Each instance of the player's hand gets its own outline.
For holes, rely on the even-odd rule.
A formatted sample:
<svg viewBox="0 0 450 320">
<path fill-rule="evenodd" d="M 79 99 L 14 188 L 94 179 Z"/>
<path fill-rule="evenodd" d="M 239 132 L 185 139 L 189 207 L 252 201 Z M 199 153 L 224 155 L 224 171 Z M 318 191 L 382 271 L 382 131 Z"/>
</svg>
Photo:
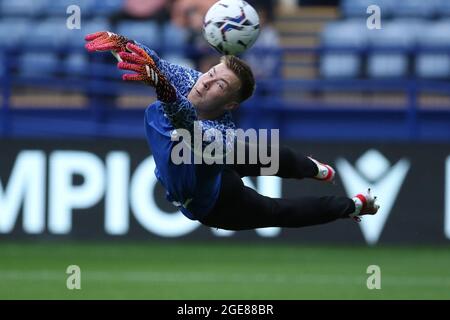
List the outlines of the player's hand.
<svg viewBox="0 0 450 320">
<path fill-rule="evenodd" d="M 107 31 L 98 32 L 86 35 L 85 40 L 89 42 L 85 44 L 85 48 L 90 52 L 99 51 L 105 51 L 122 52 L 126 51 L 126 45 L 129 43 L 134 43 L 134 41 L 129 39 L 124 36 L 120 35 Z"/>
<path fill-rule="evenodd" d="M 176 93 L 175 89 L 157 67 L 153 59 L 148 55 L 146 51 L 135 44 L 131 43 L 127 43 L 126 48 L 129 52 L 122 51 L 118 54 L 122 60 L 118 65 L 118 69 L 134 71 L 136 73 L 125 74 L 121 77 L 126 81 L 140 81 L 155 88 L 158 99 L 164 102 L 172 102 L 176 100 Z"/>
</svg>

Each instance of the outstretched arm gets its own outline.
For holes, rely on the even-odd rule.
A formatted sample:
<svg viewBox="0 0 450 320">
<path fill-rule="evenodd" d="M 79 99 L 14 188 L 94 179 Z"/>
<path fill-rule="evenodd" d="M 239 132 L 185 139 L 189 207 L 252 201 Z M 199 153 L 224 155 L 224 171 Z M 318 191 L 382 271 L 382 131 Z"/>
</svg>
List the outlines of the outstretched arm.
<svg viewBox="0 0 450 320">
<path fill-rule="evenodd" d="M 158 99 L 163 102 L 164 109 L 175 128 L 182 128 L 191 129 L 194 121 L 197 117 L 195 109 L 191 103 L 185 98 L 193 85 L 200 75 L 197 71 L 170 63 L 160 58 L 155 52 L 144 45 L 136 42 L 123 36 L 107 31 L 101 31 L 89 34 L 85 38 L 88 43 L 84 46 L 89 52 L 104 51 L 111 51 L 119 62 L 119 68 L 136 72 L 136 74 L 128 74 L 123 76 L 123 80 L 136 81 L 141 81 L 155 88 L 157 93 Z"/>
<path fill-rule="evenodd" d="M 89 52 L 102 51 L 111 51 L 118 61 L 122 61 L 119 55 L 120 52 L 129 52 L 126 47 L 127 43 L 135 44 L 142 48 L 152 59 L 162 74 L 164 74 L 167 79 L 181 94 L 186 96 L 201 74 L 201 73 L 193 69 L 174 64 L 160 58 L 155 51 L 142 44 L 123 36 L 107 31 L 100 31 L 95 33 L 89 34 L 84 38 L 87 42 L 85 47 Z"/>
</svg>

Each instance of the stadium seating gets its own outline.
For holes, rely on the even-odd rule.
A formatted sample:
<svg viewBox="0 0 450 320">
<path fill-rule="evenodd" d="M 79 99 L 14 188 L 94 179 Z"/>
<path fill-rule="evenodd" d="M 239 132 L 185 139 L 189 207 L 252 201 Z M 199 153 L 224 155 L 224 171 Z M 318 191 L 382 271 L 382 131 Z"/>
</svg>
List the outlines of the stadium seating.
<svg viewBox="0 0 450 320">
<path fill-rule="evenodd" d="M 389 21 L 382 24 L 382 29 L 369 30 L 367 33 L 369 40 L 371 46 L 381 46 L 385 47 L 390 46 L 395 46 L 403 48 L 408 48 L 415 45 L 418 33 L 422 32 L 424 25 L 426 24 L 424 20 L 413 18 L 399 18 L 394 20 Z"/>
<path fill-rule="evenodd" d="M 27 47 L 32 46 L 38 46 L 49 49 L 57 49 L 62 47 L 66 44 L 70 34 L 70 30 L 66 27 L 66 19 L 58 17 L 58 18 L 53 17 L 40 22 L 32 28 L 32 35 L 28 36 L 24 42 Z"/>
<path fill-rule="evenodd" d="M 401 77 L 406 77 L 408 74 L 408 61 L 407 57 L 403 54 L 390 54 L 378 53 L 372 55 L 368 57 L 367 73 L 369 77 L 377 78 L 382 77 L 388 78 Z"/>
<path fill-rule="evenodd" d="M 396 50 L 389 52 L 389 49 L 393 48 L 403 50 L 407 50 L 414 47 L 417 41 L 417 37 L 424 24 L 422 20 L 418 19 L 397 19 L 383 25 L 382 29 L 376 29 L 368 31 L 370 48 L 387 50 L 386 51 L 369 53 L 368 57 L 367 74 L 370 77 L 404 77 L 408 76 L 409 60 L 409 56 L 407 51 L 398 51 Z"/>
<path fill-rule="evenodd" d="M 403 78 L 418 76 L 427 79 L 450 79 L 450 0 L 341 0 L 340 10 L 335 7 L 323 7 L 304 11 L 304 7 L 290 11 L 283 17 L 278 13 L 273 25 L 282 38 L 280 42 L 281 50 L 276 53 L 282 61 L 278 73 L 266 81 L 258 82 L 255 98 L 247 103 L 254 106 L 261 102 L 269 109 L 282 110 L 283 114 L 271 115 L 258 123 L 271 125 L 280 119 L 292 121 L 292 135 L 299 135 L 295 122 L 296 117 L 291 109 L 300 108 L 307 112 L 317 109 L 335 108 L 337 112 L 346 112 L 348 108 L 393 108 L 405 110 L 424 108 L 448 109 L 448 91 L 444 81 L 418 81 L 417 88 Z M 152 20 L 118 20 L 115 14 L 121 10 L 124 0 L 0 0 L 0 76 L 5 73 L 5 47 L 13 67 L 5 78 L 14 80 L 1 82 L 7 97 L 6 102 L 16 101 L 15 97 L 27 94 L 30 102 L 35 95 L 45 91 L 50 97 L 61 88 L 83 98 L 85 106 L 93 109 L 92 114 L 103 113 L 102 104 L 109 104 L 111 94 L 119 107 L 128 106 L 138 108 L 146 104 L 129 98 L 149 94 L 148 88 L 135 84 L 122 84 L 119 75 L 127 72 L 116 68 L 115 59 L 108 53 L 88 54 L 84 48 L 86 34 L 101 30 L 110 30 L 136 40 L 156 50 L 161 57 L 180 65 L 195 67 L 207 64 L 202 60 L 205 50 L 189 51 L 189 30 L 176 27 L 168 22 Z M 368 6 L 373 4 L 381 6 L 382 30 L 369 30 L 366 23 Z M 68 29 L 67 22 L 69 5 L 78 5 L 81 9 L 81 29 Z M 98 134 L 107 135 L 106 131 L 100 128 Z M 65 103 L 58 102 L 55 106 L 64 107 Z M 255 55 L 262 55 L 262 51 L 255 50 Z M 361 82 L 354 78 L 369 78 Z M 379 78 L 399 78 L 392 81 Z M 34 104 L 22 104 L 28 109 Z M 247 122 L 254 126 L 254 118 Z M 195 59 L 195 64 L 186 57 Z M 31 80 L 25 77 L 40 77 Z M 97 121 L 99 117 L 88 121 Z"/>
<path fill-rule="evenodd" d="M 437 17 L 446 18 L 446 17 L 450 17 L 450 1 L 446 0 L 437 0 L 436 9 L 436 11 Z"/>
<path fill-rule="evenodd" d="M 417 75 L 426 78 L 441 78 L 450 77 L 450 31 L 450 19 L 446 19 L 432 23 L 431 23 L 419 33 L 419 43 L 422 48 L 437 48 L 446 49 L 446 52 L 428 52 L 418 53 L 415 66 Z"/>
<path fill-rule="evenodd" d="M 321 60 L 320 71 L 323 76 L 327 78 L 335 78 L 339 77 L 350 78 L 356 77 L 359 75 L 361 68 L 361 62 L 360 58 L 355 55 L 351 54 L 342 54 L 337 53 L 333 54 L 327 54 L 323 56 Z"/>
<path fill-rule="evenodd" d="M 46 9 L 46 14 L 53 16 L 66 16 L 68 7 L 74 5 L 79 6 L 82 17 L 90 17 L 93 13 L 93 6 L 96 1 L 86 0 L 59 0 L 57 1 L 50 1 Z"/>
<path fill-rule="evenodd" d="M 402 1 L 388 0 L 342 0 L 340 6 L 341 12 L 344 19 L 329 23 L 322 31 L 321 40 L 322 46 L 326 48 L 333 47 L 337 48 L 351 46 L 357 49 L 352 52 L 343 52 L 342 48 L 335 52 L 326 51 L 321 55 L 320 74 L 325 77 L 354 77 L 367 76 L 373 78 L 393 78 L 413 76 L 428 78 L 450 78 L 450 38 L 448 30 L 450 30 L 450 0 L 433 0 L 429 1 L 415 0 Z M 364 21 L 369 16 L 366 12 L 367 7 L 373 4 L 379 5 L 381 9 L 381 29 L 370 30 L 364 26 L 353 24 L 357 16 Z"/>
<path fill-rule="evenodd" d="M 29 19 L 23 18 L 15 18 L 9 17 L 11 18 L 0 19 L 0 47 L 7 48 L 11 48 L 15 47 L 27 36 L 27 32 L 31 29 L 31 24 Z"/>
<path fill-rule="evenodd" d="M 89 69 L 88 63 L 88 58 L 86 54 L 84 53 L 73 53 L 68 55 L 65 59 L 63 63 L 63 69 L 64 73 L 69 75 L 72 76 L 81 76 L 86 75 Z"/>
<path fill-rule="evenodd" d="M 399 1 L 391 0 L 392 4 L 392 11 L 395 17 L 410 17 L 431 18 L 435 16 L 437 12 L 439 4 L 439 1 L 433 0 L 425 0 L 427 1 L 419 0 L 415 0 Z"/>
<path fill-rule="evenodd" d="M 186 30 L 178 27 L 170 23 L 166 23 L 162 28 L 162 33 L 163 45 L 166 50 L 172 51 L 178 54 L 182 54 L 187 42 L 188 35 Z"/>
<path fill-rule="evenodd" d="M 123 0 L 103 0 L 101 1 L 95 1 L 93 6 L 91 9 L 93 16 L 110 16 L 115 13 L 120 11 L 122 8 L 123 4 Z"/>
<path fill-rule="evenodd" d="M 3 54 L 4 53 L 0 52 L 0 78 L 4 75 L 5 69 L 4 65 L 5 65 L 6 62 L 4 61 Z M 1 80 L 0 83 L 1 85 Z"/>
<path fill-rule="evenodd" d="M 367 36 L 364 31 L 366 30 L 365 21 L 357 18 L 344 21 L 333 22 L 327 25 L 322 35 L 322 45 L 327 49 L 341 50 L 338 52 L 325 52 L 322 56 L 320 68 L 321 74 L 325 77 L 358 77 L 361 65 L 361 58 L 359 53 L 353 50 L 361 50 L 365 48 L 367 44 Z"/>
<path fill-rule="evenodd" d="M 13 0 L 15 1 L 7 0 L 0 0 L 0 16 L 11 17 L 31 17 L 38 16 L 44 14 L 48 9 L 49 2 L 56 2 L 58 1 L 40 0 Z"/>
<path fill-rule="evenodd" d="M 393 2 L 389 0 L 342 0 L 340 7 L 342 14 L 345 18 L 358 17 L 367 17 L 367 8 L 372 5 L 377 5 L 380 7 L 383 17 L 388 17 L 392 14 L 393 8 Z"/>
<path fill-rule="evenodd" d="M 121 10 L 123 4 L 123 0 L 104 0 L 100 1 L 86 0 L 60 0 L 56 1 L 48 0 L 0 0 L 0 16 L 9 17 L 16 16 L 29 17 L 40 17 L 63 16 L 67 15 L 67 8 L 72 5 L 75 5 L 79 7 L 83 18 L 90 17 L 109 16 Z"/>
<path fill-rule="evenodd" d="M 24 53 L 19 59 L 19 75 L 28 77 L 32 76 L 35 77 L 39 77 L 48 76 L 57 72 L 58 68 L 59 61 L 57 55 L 53 53 L 31 53 Z"/>
<path fill-rule="evenodd" d="M 160 29 L 158 25 L 153 21 L 138 22 L 131 20 L 127 20 L 119 22 L 115 31 L 120 34 L 124 35 L 128 37 L 153 48 L 159 48 L 161 45 Z"/>
<path fill-rule="evenodd" d="M 432 18 L 440 14 L 441 8 L 448 7 L 448 0 L 429 0 L 425 1 L 421 0 L 407 0 L 403 1 L 393 0 L 342 0 L 340 7 L 343 16 L 348 18 L 358 16 L 360 17 L 367 16 L 367 8 L 371 5 L 376 5 L 380 7 L 382 17 L 385 18 L 411 17 L 428 18 Z"/>
</svg>

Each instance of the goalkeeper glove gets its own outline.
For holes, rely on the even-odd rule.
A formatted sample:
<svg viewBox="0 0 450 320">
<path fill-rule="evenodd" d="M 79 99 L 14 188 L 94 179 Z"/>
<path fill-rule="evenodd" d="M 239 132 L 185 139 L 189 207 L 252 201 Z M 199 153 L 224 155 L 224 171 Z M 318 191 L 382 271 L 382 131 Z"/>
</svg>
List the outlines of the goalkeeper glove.
<svg viewBox="0 0 450 320">
<path fill-rule="evenodd" d="M 147 52 L 138 46 L 132 43 L 127 43 L 126 48 L 129 52 L 122 51 L 118 53 L 122 61 L 118 63 L 118 68 L 124 70 L 130 70 L 136 72 L 132 74 L 125 74 L 121 77 L 126 81 L 141 81 L 148 85 L 153 86 L 156 90 L 157 96 L 160 101 L 168 103 L 174 102 L 176 99 L 176 90 L 163 74 L 157 67 L 154 61 L 147 53 Z"/>
<path fill-rule="evenodd" d="M 114 56 L 120 61 L 120 59 L 116 53 L 126 51 L 126 45 L 129 43 L 134 43 L 134 41 L 129 39 L 124 36 L 120 35 L 107 31 L 98 32 L 86 35 L 85 40 L 90 42 L 85 44 L 85 48 L 90 52 L 99 51 L 111 51 Z"/>
</svg>

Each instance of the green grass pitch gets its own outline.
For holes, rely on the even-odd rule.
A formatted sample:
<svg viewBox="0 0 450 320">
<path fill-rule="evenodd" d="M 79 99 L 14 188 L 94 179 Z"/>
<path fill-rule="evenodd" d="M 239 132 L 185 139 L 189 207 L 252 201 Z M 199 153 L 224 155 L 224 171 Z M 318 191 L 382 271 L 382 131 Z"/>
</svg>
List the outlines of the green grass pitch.
<svg viewBox="0 0 450 320">
<path fill-rule="evenodd" d="M 165 299 L 287 299 L 291 300 L 306 299 L 450 299 L 450 247 L 378 247 L 370 248 L 363 246 L 308 246 L 288 244 L 262 243 L 255 244 L 216 242 L 211 243 L 149 242 L 134 243 L 110 242 L 95 243 L 81 242 L 54 243 L 4 242 L 0 243 L 0 299 Z M 68 290 L 66 286 L 67 277 L 66 270 L 69 265 L 78 265 L 81 270 L 81 290 Z M 378 265 L 381 269 L 381 290 L 368 290 L 366 283 L 369 276 L 366 272 L 368 265 Z"/>
</svg>

